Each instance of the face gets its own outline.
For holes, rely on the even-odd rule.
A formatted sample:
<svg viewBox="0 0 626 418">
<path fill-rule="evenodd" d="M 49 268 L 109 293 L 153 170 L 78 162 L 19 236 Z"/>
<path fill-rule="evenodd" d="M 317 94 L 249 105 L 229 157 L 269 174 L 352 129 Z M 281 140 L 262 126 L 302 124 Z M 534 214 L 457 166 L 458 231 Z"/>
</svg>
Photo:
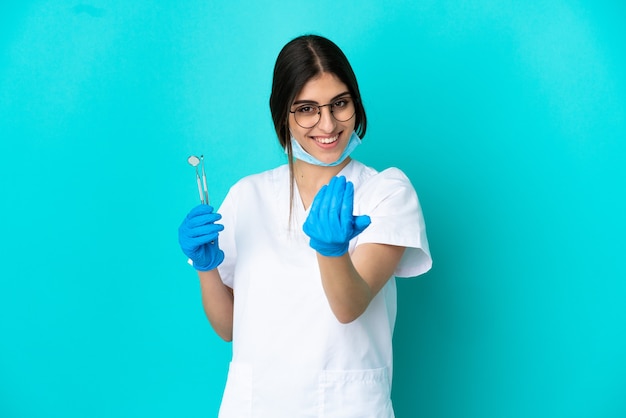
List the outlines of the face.
<svg viewBox="0 0 626 418">
<path fill-rule="evenodd" d="M 296 141 L 312 156 L 325 163 L 332 163 L 338 160 L 346 146 L 355 127 L 355 115 L 344 122 L 337 121 L 330 112 L 331 105 L 319 108 L 321 112 L 319 122 L 311 128 L 304 128 L 297 123 L 293 112 L 289 114 L 289 128 Z M 341 104 L 338 99 L 349 96 L 348 87 L 333 74 L 323 72 L 321 75 L 308 81 L 296 97 L 289 111 L 294 111 L 308 104 L 321 106 L 331 103 Z"/>
</svg>

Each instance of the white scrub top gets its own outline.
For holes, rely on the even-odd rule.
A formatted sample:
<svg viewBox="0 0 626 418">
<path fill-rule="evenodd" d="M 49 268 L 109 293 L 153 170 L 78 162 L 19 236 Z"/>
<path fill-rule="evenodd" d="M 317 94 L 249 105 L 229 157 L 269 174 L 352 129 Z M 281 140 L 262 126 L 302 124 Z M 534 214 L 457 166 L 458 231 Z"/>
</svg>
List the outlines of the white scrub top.
<svg viewBox="0 0 626 418">
<path fill-rule="evenodd" d="M 316 255 L 301 227 L 309 212 L 304 210 L 296 186 L 291 225 L 289 221 L 290 194 L 288 165 L 283 165 L 275 169 L 243 178 L 231 188 L 220 209 L 224 231 L 220 233 L 219 244 L 226 256 L 219 269 L 223 282 L 234 289 L 233 354 L 219 416 L 225 418 L 265 417 L 270 418 L 338 417 L 385 418 L 394 416 L 390 397 L 392 374 L 392 337 L 396 314 L 396 285 L 393 277 L 375 297 L 362 315 L 350 324 L 341 324 L 332 313 L 322 287 Z M 340 172 L 355 185 L 354 215 L 368 214 L 371 218 L 371 226 L 350 242 L 350 252 L 362 243 L 381 243 L 408 247 L 393 276 L 412 277 L 430 270 L 431 261 L 422 213 L 417 196 L 409 180 L 400 170 L 393 168 L 379 172 L 353 160 Z"/>
</svg>

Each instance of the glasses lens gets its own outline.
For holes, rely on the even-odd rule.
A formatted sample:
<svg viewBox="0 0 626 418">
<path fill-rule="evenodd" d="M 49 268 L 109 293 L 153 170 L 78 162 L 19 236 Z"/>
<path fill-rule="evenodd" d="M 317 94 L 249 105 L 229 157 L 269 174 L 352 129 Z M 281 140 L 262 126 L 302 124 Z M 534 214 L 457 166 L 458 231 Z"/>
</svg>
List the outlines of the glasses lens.
<svg viewBox="0 0 626 418">
<path fill-rule="evenodd" d="M 349 97 L 345 97 L 338 100 L 332 104 L 331 109 L 332 113 L 334 117 L 337 121 L 343 122 L 347 121 L 353 117 L 355 113 L 355 108 L 353 100 Z"/>
<path fill-rule="evenodd" d="M 304 128 L 310 128 L 314 126 L 318 123 L 320 116 L 320 110 L 318 106 L 312 105 L 305 105 L 299 107 L 295 110 L 294 115 L 296 122 L 299 125 Z"/>
</svg>

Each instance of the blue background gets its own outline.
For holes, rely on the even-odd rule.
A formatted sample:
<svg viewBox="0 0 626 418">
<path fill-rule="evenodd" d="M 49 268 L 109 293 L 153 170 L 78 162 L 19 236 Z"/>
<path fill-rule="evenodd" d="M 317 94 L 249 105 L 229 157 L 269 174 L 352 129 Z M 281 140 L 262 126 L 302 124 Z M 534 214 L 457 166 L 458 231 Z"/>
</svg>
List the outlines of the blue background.
<svg viewBox="0 0 626 418">
<path fill-rule="evenodd" d="M 216 415 L 231 349 L 214 335 L 202 313 L 197 280 L 177 245 L 176 230 L 185 213 L 198 202 L 193 170 L 185 163 L 189 154 L 205 154 L 213 203 L 218 204 L 236 179 L 286 162 L 272 128 L 268 104 L 274 58 L 291 37 L 310 32 L 329 36 L 345 50 L 358 76 L 370 122 L 365 140 L 354 156 L 379 170 L 394 165 L 406 171 L 421 197 L 435 264 L 427 276 L 399 282 L 399 314 L 395 338 L 394 400 L 398 417 L 626 417 L 626 273 L 624 263 L 626 156 L 626 7 L 620 1 L 383 1 L 247 2 L 242 0 L 166 2 L 100 0 L 87 3 L 59 0 L 11 2 L 2 6 L 0 32 L 0 417 L 203 417 Z"/>
</svg>

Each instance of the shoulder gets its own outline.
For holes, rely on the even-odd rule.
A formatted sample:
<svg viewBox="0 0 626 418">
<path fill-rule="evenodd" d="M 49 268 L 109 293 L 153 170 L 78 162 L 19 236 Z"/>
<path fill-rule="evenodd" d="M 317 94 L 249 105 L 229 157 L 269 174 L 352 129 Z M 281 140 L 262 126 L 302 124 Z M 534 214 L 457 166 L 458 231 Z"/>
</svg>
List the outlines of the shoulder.
<svg viewBox="0 0 626 418">
<path fill-rule="evenodd" d="M 388 168 L 380 172 L 375 169 L 355 160 L 353 160 L 346 168 L 344 173 L 348 180 L 352 181 L 356 191 L 362 187 L 373 188 L 382 186 L 387 187 L 395 184 L 399 186 L 403 185 L 412 187 L 409 179 L 403 171 L 395 167 Z"/>
<path fill-rule="evenodd" d="M 411 182 L 404 172 L 398 168 L 392 167 L 377 173 L 369 178 L 364 184 L 364 186 L 371 187 L 382 185 L 392 185 L 403 186 L 413 188 Z"/>
<path fill-rule="evenodd" d="M 360 180 L 355 186 L 355 199 L 363 199 L 371 202 L 375 202 L 388 199 L 394 196 L 400 199 L 406 199 L 408 195 L 417 200 L 417 198 L 415 190 L 408 176 L 401 170 L 395 167 L 388 168 L 379 172 L 368 167 L 364 167 L 368 170 L 363 170 Z"/>
<path fill-rule="evenodd" d="M 257 205 L 263 202 L 269 201 L 268 197 L 281 195 L 283 189 L 288 189 L 288 185 L 289 173 L 287 164 L 272 169 L 243 177 L 231 186 L 220 207 L 220 213 L 240 211 L 245 211 L 249 209 L 251 205 Z"/>
<path fill-rule="evenodd" d="M 254 189 L 267 187 L 284 182 L 288 177 L 288 166 L 285 164 L 272 169 L 246 176 L 237 181 L 230 189 L 229 194 L 238 193 L 242 190 L 248 190 L 252 188 Z"/>
</svg>

